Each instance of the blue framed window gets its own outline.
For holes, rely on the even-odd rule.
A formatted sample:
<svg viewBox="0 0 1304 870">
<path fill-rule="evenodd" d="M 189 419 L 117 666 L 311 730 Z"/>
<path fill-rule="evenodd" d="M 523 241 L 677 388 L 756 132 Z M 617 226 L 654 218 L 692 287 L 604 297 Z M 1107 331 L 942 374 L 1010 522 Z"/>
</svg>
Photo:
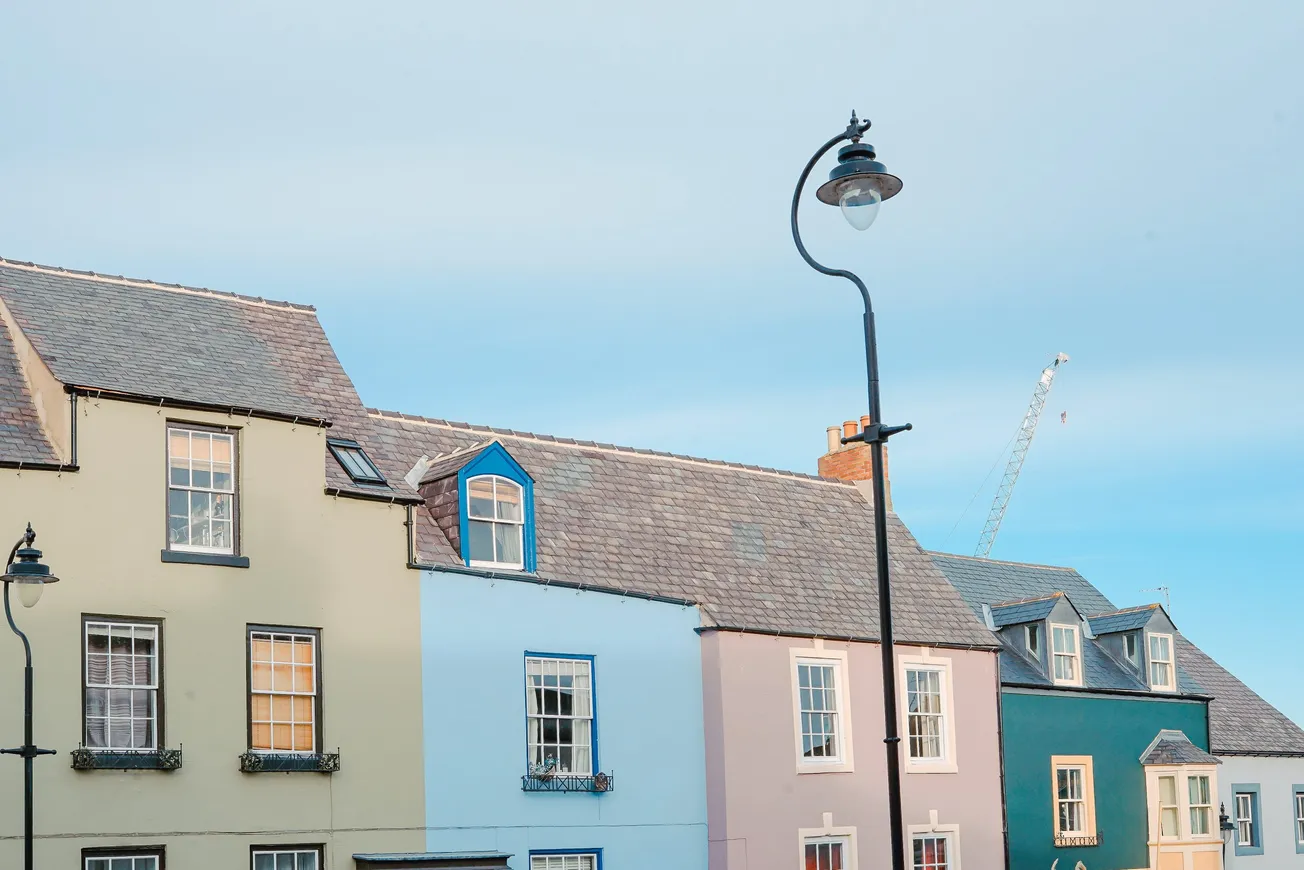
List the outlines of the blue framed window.
<svg viewBox="0 0 1304 870">
<path fill-rule="evenodd" d="M 457 472 L 460 504 L 460 537 L 463 561 L 467 566 L 510 569 L 531 572 L 536 571 L 533 486 L 533 480 L 499 443 L 494 442 Z"/>
<path fill-rule="evenodd" d="M 580 850 L 531 850 L 530 855 L 530 863 L 529 870 L 602 870 L 602 849 L 582 849 Z"/>
<path fill-rule="evenodd" d="M 1263 855 L 1263 843 L 1261 825 L 1260 784 L 1233 784 L 1233 822 L 1235 826 L 1235 854 L 1239 856 Z"/>
<path fill-rule="evenodd" d="M 1293 809 L 1296 849 L 1297 854 L 1304 854 L 1304 784 L 1295 784 L 1292 789 Z"/>
<path fill-rule="evenodd" d="M 527 733 L 527 769 L 530 777 L 589 777 L 599 772 L 594 656 L 530 652 L 525 654 L 525 674 Z"/>
</svg>

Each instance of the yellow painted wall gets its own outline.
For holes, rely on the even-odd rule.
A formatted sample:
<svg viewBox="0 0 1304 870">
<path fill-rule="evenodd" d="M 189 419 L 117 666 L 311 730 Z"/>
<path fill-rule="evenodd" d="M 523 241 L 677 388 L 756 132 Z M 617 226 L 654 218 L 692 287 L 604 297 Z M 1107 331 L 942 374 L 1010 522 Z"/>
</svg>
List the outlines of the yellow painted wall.
<svg viewBox="0 0 1304 870">
<path fill-rule="evenodd" d="M 15 618 L 32 640 L 35 669 L 37 744 L 60 754 L 36 759 L 37 867 L 77 868 L 82 847 L 165 844 L 169 868 L 247 868 L 251 843 L 327 843 L 327 868 L 353 868 L 353 852 L 421 851 L 424 847 L 418 573 L 407 569 L 403 507 L 324 495 L 325 434 L 311 426 L 81 398 L 77 409 L 79 473 L 0 471 L 0 543 L 8 548 L 31 520 L 46 561 L 60 578 L 31 611 L 14 602 Z M 81 740 L 81 614 L 86 613 L 163 618 L 164 737 L 167 748 L 184 744 L 184 766 L 176 772 L 72 771 L 68 754 Z M 250 623 L 321 628 L 324 749 L 343 755 L 338 774 L 242 774 L 237 759 L 246 748 L 246 627 Z M 165 539 L 165 428 L 168 420 L 239 426 L 241 553 L 251 560 L 248 569 L 160 562 Z M 19 746 L 22 734 L 22 647 L 0 623 L 0 745 Z M 0 756 L 0 867 L 21 866 L 22 762 Z"/>
</svg>

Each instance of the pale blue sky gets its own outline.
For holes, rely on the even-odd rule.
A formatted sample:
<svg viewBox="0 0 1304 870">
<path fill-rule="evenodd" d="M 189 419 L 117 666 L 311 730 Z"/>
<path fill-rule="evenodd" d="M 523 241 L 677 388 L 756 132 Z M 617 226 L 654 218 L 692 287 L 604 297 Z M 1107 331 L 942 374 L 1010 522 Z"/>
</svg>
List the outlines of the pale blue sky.
<svg viewBox="0 0 1304 870">
<path fill-rule="evenodd" d="M 268 4 L 50 3 L 0 9 L 0 255 L 314 303 L 365 400 L 386 408 L 812 471 L 828 426 L 865 409 L 858 299 L 852 286 L 812 273 L 793 252 L 785 223 L 792 182 L 813 149 L 843 126 L 852 107 L 876 122 L 869 139 L 906 186 L 866 235 L 849 230 L 835 211 L 808 202 L 806 240 L 819 258 L 860 271 L 876 294 L 887 418 L 916 424 L 891 450 L 895 505 L 925 546 L 972 552 L 1000 469 L 951 532 L 1018 423 L 1041 367 L 1059 350 L 1069 353 L 993 556 L 1076 566 L 1121 606 L 1154 599 L 1144 588 L 1171 585 L 1174 619 L 1185 632 L 1297 720 L 1304 720 L 1299 645 L 1304 477 L 1298 451 L 1304 429 L 1300 362 L 1304 5 L 1293 0 L 1063 3 L 774 2 L 318 3 Z"/>
</svg>

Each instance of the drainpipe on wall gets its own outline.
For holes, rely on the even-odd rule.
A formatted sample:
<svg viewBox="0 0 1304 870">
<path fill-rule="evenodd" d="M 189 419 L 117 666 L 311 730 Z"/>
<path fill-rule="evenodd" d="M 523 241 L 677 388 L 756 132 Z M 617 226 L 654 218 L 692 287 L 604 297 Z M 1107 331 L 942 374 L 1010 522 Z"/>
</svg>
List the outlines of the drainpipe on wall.
<svg viewBox="0 0 1304 870">
<path fill-rule="evenodd" d="M 999 653 L 995 653 L 996 660 L 995 677 L 995 683 L 997 704 L 998 744 L 1000 779 L 1002 835 L 1004 855 L 1004 864 L 1005 870 L 1011 870 L 1010 855 L 1010 846 L 1008 824 L 1008 812 L 1006 796 L 1006 780 L 1003 726 L 1003 695 L 1001 689 L 1001 661 Z"/>
</svg>

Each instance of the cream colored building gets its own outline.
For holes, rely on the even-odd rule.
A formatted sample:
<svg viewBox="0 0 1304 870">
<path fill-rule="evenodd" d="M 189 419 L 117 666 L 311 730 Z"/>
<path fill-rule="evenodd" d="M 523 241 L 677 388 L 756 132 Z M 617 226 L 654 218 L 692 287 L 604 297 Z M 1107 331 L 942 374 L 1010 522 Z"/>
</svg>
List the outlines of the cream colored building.
<svg viewBox="0 0 1304 870">
<path fill-rule="evenodd" d="M 15 618 L 31 639 L 35 669 L 35 743 L 59 754 L 35 759 L 36 866 L 45 870 L 152 870 L 192 868 L 354 868 L 354 853 L 417 853 L 425 846 L 421 743 L 422 715 L 417 572 L 405 568 L 407 488 L 367 480 L 368 417 L 310 308 L 218 293 L 0 261 L 0 542 L 8 546 L 31 521 L 46 562 L 60 579 L 31 611 L 14 604 Z M 22 743 L 22 646 L 5 625 L 0 629 L 0 745 Z M 0 868 L 22 866 L 22 762 L 0 757 Z M 110 862 L 111 851 L 140 860 Z"/>
</svg>

